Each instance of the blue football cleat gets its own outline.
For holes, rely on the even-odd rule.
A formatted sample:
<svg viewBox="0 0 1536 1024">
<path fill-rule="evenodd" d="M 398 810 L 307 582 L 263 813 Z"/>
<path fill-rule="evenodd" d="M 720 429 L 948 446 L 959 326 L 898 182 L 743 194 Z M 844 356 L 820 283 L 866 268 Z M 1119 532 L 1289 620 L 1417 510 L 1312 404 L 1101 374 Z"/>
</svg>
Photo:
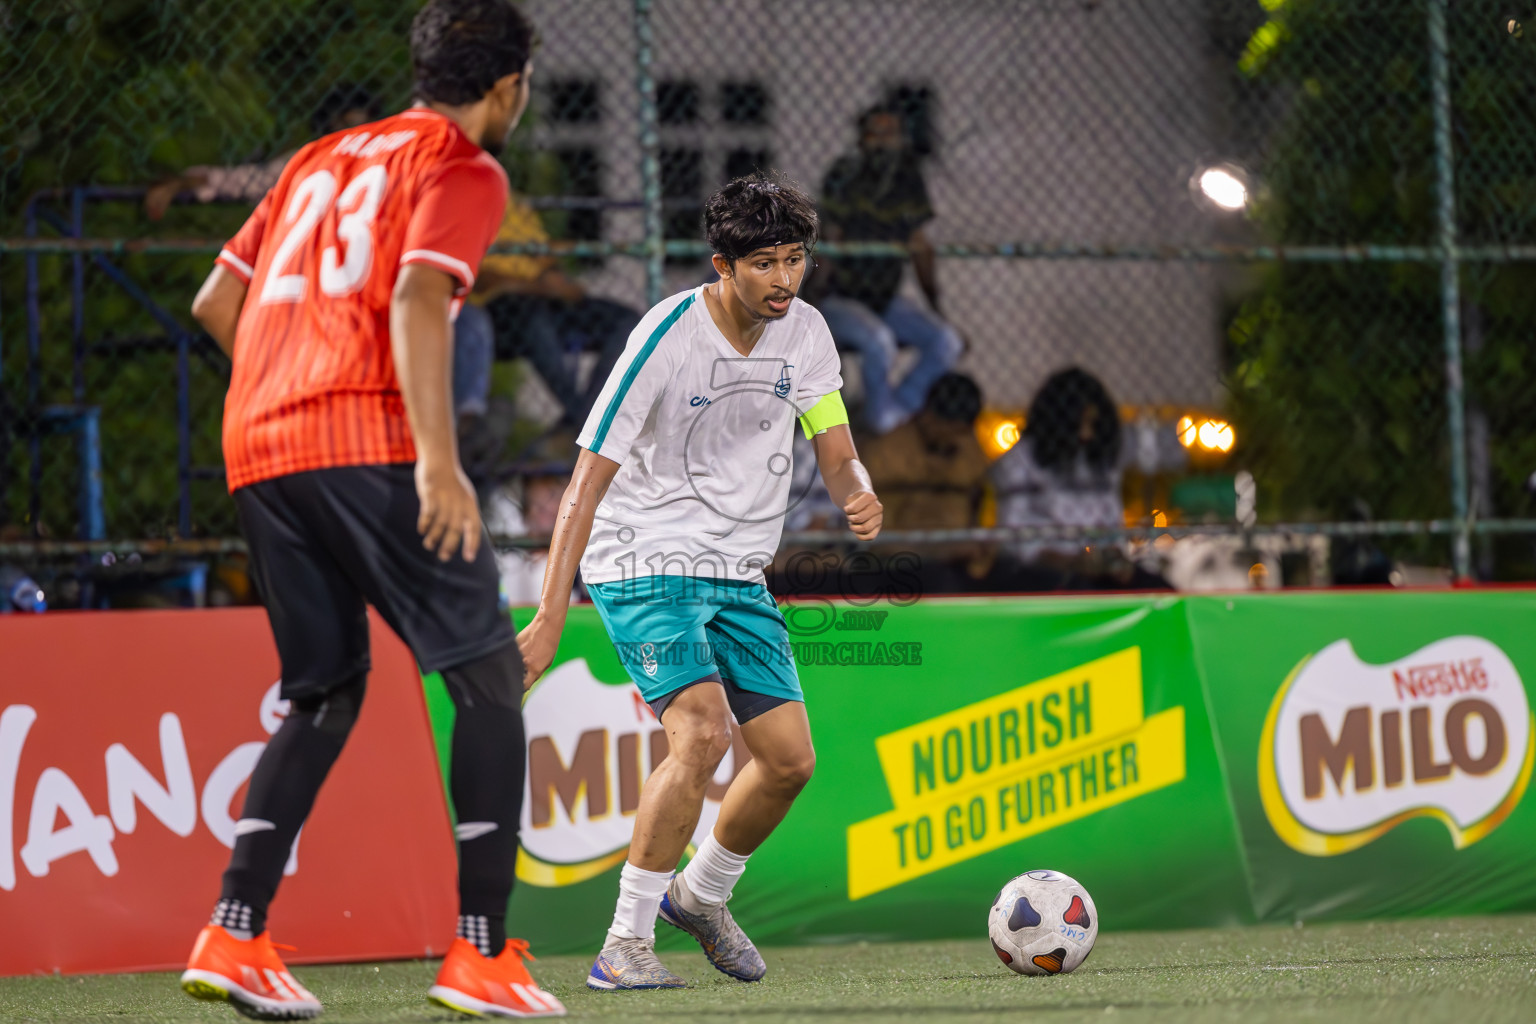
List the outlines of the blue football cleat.
<svg viewBox="0 0 1536 1024">
<path fill-rule="evenodd" d="M 698 941 L 710 962 L 720 971 L 735 979 L 749 982 L 761 980 L 766 975 L 766 965 L 753 944 L 736 923 L 723 902 L 707 909 L 703 914 L 692 914 L 683 909 L 679 896 L 684 883 L 681 875 L 676 875 L 660 903 L 659 914 L 662 919 L 692 936 Z"/>
</svg>

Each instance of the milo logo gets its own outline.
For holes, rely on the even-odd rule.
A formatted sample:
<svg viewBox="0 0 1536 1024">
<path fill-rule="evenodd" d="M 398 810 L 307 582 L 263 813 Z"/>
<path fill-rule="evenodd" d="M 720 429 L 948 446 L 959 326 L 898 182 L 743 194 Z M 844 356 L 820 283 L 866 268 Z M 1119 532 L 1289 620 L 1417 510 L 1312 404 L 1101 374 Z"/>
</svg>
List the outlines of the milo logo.
<svg viewBox="0 0 1536 1024">
<path fill-rule="evenodd" d="M 1434 817 L 1445 824 L 1457 849 L 1488 836 L 1510 813 L 1524 793 L 1531 774 L 1536 734 L 1525 688 L 1512 662 L 1497 645 L 1479 636 L 1445 638 L 1391 664 L 1368 665 L 1359 658 L 1348 640 L 1339 640 L 1299 664 L 1274 699 L 1265 723 L 1258 760 L 1261 802 L 1276 834 L 1295 850 L 1317 856 L 1338 855 L 1365 845 L 1411 817 Z"/>
<path fill-rule="evenodd" d="M 564 886 L 587 880 L 622 863 L 628 852 L 643 782 L 668 754 L 668 737 L 633 683 L 605 684 L 594 677 L 584 659 L 575 659 L 555 667 L 531 690 L 523 709 L 528 738 L 528 767 L 517 871 L 521 881 L 540 886 Z M 700 842 L 713 829 L 726 788 L 750 758 L 738 729 L 733 723 L 733 744 L 710 787 L 692 842 Z"/>
</svg>

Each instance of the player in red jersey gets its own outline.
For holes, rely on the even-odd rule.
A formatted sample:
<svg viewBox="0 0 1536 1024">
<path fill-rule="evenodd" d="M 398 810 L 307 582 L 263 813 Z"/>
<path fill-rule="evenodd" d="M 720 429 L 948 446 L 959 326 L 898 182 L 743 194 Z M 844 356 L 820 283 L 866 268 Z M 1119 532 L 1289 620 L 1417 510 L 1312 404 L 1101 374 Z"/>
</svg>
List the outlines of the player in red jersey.
<svg viewBox="0 0 1536 1024">
<path fill-rule="evenodd" d="M 428 671 L 441 671 L 456 706 L 450 787 L 458 822 L 460 918 L 457 935 L 428 998 L 464 1013 L 513 1017 L 564 1015 L 564 1007 L 528 975 L 526 942 L 506 938 L 504 920 L 514 874 L 526 759 L 520 703 L 524 672 L 510 620 L 498 610 L 498 576 L 484 539 L 475 494 L 459 466 L 450 391 L 451 322 L 502 219 L 508 181 L 495 156 L 527 105 L 532 28 L 509 0 L 431 0 L 414 21 L 410 35 L 417 104 L 402 114 L 319 139 L 300 150 L 217 263 L 194 303 L 193 314 L 233 359 L 234 373 L 225 408 L 224 449 L 228 480 L 250 549 L 253 578 L 268 612 L 282 663 L 282 693 L 292 708 L 254 768 L 216 911 L 198 939 L 181 986 L 195 997 L 228 1001 L 246 1015 L 273 1020 L 314 1017 L 321 1004 L 284 969 L 268 937 L 265 918 L 292 845 L 358 714 L 370 666 L 365 604 L 373 604 Z"/>
</svg>

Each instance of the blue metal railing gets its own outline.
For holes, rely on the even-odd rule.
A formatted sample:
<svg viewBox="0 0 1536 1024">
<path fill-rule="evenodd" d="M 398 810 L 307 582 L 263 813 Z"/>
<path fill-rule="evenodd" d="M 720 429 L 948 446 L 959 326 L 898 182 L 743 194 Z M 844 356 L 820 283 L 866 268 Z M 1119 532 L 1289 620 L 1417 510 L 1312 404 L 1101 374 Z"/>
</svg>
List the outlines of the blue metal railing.
<svg viewBox="0 0 1536 1024">
<path fill-rule="evenodd" d="M 70 432 L 76 435 L 80 468 L 80 540 L 100 540 L 106 536 L 100 445 L 100 410 L 88 404 L 86 365 L 90 350 L 85 331 L 86 260 L 161 326 L 176 351 L 176 413 L 178 494 L 177 533 L 186 538 L 192 531 L 191 485 L 194 480 L 223 477 L 223 468 L 192 466 L 190 379 L 192 350 L 204 341 L 201 331 L 189 329 L 104 252 L 80 248 L 71 254 L 70 286 L 73 406 L 41 406 L 43 333 L 38 266 L 39 250 L 26 251 L 26 411 L 22 417 L 29 455 L 29 516 L 35 528 L 39 520 L 42 488 L 42 441 L 48 433 Z M 31 197 L 22 212 L 26 239 L 38 239 L 40 226 L 51 228 L 60 238 L 77 242 L 85 240 L 85 207 L 88 202 L 138 201 L 145 191 L 138 188 L 78 187 L 42 192 Z M 52 199 L 68 198 L 68 219 L 45 204 Z"/>
</svg>

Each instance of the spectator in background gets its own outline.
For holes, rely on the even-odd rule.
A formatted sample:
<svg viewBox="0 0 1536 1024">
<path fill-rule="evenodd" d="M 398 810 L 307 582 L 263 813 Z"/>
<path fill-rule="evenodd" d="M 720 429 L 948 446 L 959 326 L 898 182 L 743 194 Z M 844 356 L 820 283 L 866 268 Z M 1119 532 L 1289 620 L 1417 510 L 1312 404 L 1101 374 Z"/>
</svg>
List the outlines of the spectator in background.
<svg viewBox="0 0 1536 1024">
<path fill-rule="evenodd" d="M 965 529 L 979 525 L 979 512 L 990 464 L 975 434 L 975 423 L 982 409 L 982 395 L 973 378 L 950 372 L 932 384 L 922 410 L 910 420 L 882 436 L 859 439 L 860 456 L 881 496 L 891 530 Z M 991 589 L 988 579 L 994 560 L 989 545 L 970 542 L 945 542 L 912 546 L 876 545 L 882 555 L 889 557 L 909 551 L 919 556 L 920 593 L 972 592 Z M 797 434 L 790 508 L 785 522 L 788 530 L 842 529 L 841 510 L 832 502 L 816 470 L 815 460 L 797 448 L 802 438 Z M 779 553 L 770 572 L 774 594 L 839 593 L 836 573 L 817 579 L 815 573 L 787 569 L 800 552 L 787 547 Z"/>
<path fill-rule="evenodd" d="M 959 529 L 977 525 L 977 514 L 989 463 L 976 437 L 974 424 L 982 409 L 981 392 L 972 377 L 949 372 L 933 383 L 922 410 L 906 423 L 879 437 L 866 440 L 859 445 L 862 459 L 885 504 L 886 528 L 892 530 Z"/>
<path fill-rule="evenodd" d="M 485 503 L 485 525 L 492 535 L 548 538 L 553 532 L 562 497 L 569 482 L 569 474 L 550 466 L 532 466 L 520 479 L 520 493 L 497 489 Z M 502 599 L 512 607 L 529 607 L 538 605 L 549 549 L 520 547 L 494 551 L 501 580 Z M 579 598 L 582 593 L 579 583 L 573 596 Z"/>
<path fill-rule="evenodd" d="M 562 415 L 556 429 L 579 430 L 640 317 L 639 312 L 618 303 L 588 296 L 583 286 L 564 273 L 555 257 L 492 253 L 483 260 L 471 295 L 455 323 L 454 383 L 456 408 L 460 415 L 461 432 L 474 429 L 474 417 L 483 417 L 488 409 L 491 364 L 497 359 L 527 358 L 562 406 Z M 550 240 L 536 211 L 513 194 L 496 239 L 497 244 L 544 243 Z M 599 357 L 585 387 L 579 384 L 575 356 L 583 351 L 595 351 Z"/>
<path fill-rule="evenodd" d="M 921 409 L 912 419 L 881 436 L 861 441 L 859 451 L 885 506 L 887 530 L 949 530 L 978 526 L 978 514 L 990 464 L 976 437 L 975 422 L 982 409 L 982 394 L 972 377 L 948 372 L 934 382 Z M 944 542 L 920 547 L 924 593 L 976 591 L 993 562 L 986 545 L 972 542 Z"/>
<path fill-rule="evenodd" d="M 283 168 L 296 151 L 295 147 L 267 161 L 230 166 L 194 166 L 150 186 L 145 195 L 144 208 L 149 219 L 159 221 L 177 195 L 189 191 L 198 203 L 237 202 L 258 203 L 277 181 Z M 311 131 L 315 138 L 377 120 L 384 115 L 382 106 L 374 95 L 359 85 L 343 82 L 332 87 L 322 98 L 311 117 Z"/>
<path fill-rule="evenodd" d="M 881 106 L 866 111 L 859 120 L 859 150 L 835 162 L 823 183 L 823 237 L 834 241 L 906 243 L 919 285 L 928 301 L 928 309 L 898 294 L 907 257 L 841 257 L 830 268 L 830 292 L 818 305 L 839 348 L 858 352 L 861 356 L 865 422 L 876 433 L 886 433 L 917 413 L 934 382 L 952 366 L 964 347 L 959 334 L 942 319 L 934 252 L 922 228 L 934 216 L 918 157 L 907 144 L 903 118 L 895 109 Z M 898 345 L 914 346 L 920 354 L 917 364 L 894 389 L 889 380 Z"/>
<path fill-rule="evenodd" d="M 1038 391 L 1028 411 L 1025 430 L 1019 442 L 990 468 L 997 497 L 997 525 L 1006 527 L 1051 526 L 1115 529 L 1125 526 L 1121 485 L 1122 428 L 1117 406 L 1102 383 L 1088 372 L 1075 367 L 1053 374 Z M 1012 547 L 1013 589 L 1134 589 L 1167 586 L 1167 582 L 1133 564 L 1114 545 L 1068 540 L 1026 541 Z"/>
</svg>

